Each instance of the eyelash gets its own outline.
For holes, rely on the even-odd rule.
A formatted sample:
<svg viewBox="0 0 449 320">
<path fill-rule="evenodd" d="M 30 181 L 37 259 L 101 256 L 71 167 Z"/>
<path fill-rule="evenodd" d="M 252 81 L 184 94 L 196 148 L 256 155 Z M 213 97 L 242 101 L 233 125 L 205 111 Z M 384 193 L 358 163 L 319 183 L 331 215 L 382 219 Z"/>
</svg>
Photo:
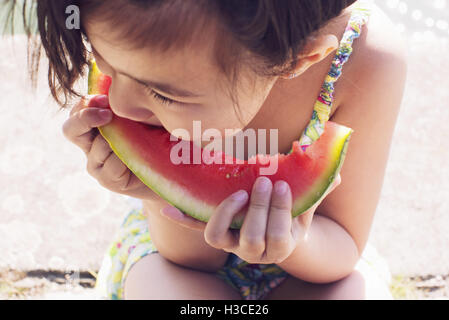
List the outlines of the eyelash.
<svg viewBox="0 0 449 320">
<path fill-rule="evenodd" d="M 175 103 L 177 103 L 177 101 L 175 101 L 159 94 L 156 92 L 150 87 L 142 83 L 142 85 L 147 93 L 151 95 L 162 104 L 167 105 L 171 105 Z M 178 103 L 179 105 L 179 102 Z"/>
<path fill-rule="evenodd" d="M 175 101 L 159 94 L 153 90 L 153 89 L 145 84 L 142 83 L 142 85 L 148 93 L 161 103 L 166 105 L 170 105 L 175 103 L 178 101 Z M 182 104 L 180 103 L 178 102 L 178 104 Z"/>
<path fill-rule="evenodd" d="M 144 84 L 142 84 L 147 92 L 150 94 L 157 100 L 161 103 L 166 105 L 170 105 L 176 102 L 176 101 L 173 100 L 161 95 L 154 91 L 151 87 L 147 86 Z"/>
</svg>

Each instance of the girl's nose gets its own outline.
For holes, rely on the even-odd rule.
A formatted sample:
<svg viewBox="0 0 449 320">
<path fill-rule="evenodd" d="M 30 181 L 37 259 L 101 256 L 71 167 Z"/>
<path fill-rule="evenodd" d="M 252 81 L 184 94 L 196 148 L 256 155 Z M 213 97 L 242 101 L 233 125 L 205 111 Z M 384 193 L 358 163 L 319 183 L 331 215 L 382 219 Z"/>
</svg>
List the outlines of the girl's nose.
<svg viewBox="0 0 449 320">
<path fill-rule="evenodd" d="M 147 120 L 155 114 L 148 108 L 140 105 L 137 101 L 133 101 L 132 92 L 128 92 L 131 94 L 126 94 L 125 90 L 116 90 L 121 87 L 114 88 L 114 81 L 113 81 L 109 91 L 109 103 L 114 113 L 120 117 L 130 119 L 130 120 L 142 122 Z"/>
<path fill-rule="evenodd" d="M 130 119 L 130 120 L 142 122 L 147 120 L 155 114 L 149 110 L 145 108 L 139 107 L 134 107 L 127 105 L 115 106 L 113 107 L 111 103 L 111 109 L 112 107 L 114 113 L 120 117 Z"/>
</svg>

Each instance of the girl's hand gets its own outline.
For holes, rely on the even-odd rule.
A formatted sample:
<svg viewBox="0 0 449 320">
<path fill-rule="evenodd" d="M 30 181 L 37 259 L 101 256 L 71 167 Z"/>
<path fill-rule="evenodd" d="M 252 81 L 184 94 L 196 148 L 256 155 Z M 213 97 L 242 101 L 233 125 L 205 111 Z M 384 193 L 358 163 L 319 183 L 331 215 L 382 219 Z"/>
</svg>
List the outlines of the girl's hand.
<svg viewBox="0 0 449 320">
<path fill-rule="evenodd" d="M 248 198 L 247 192 L 243 190 L 235 193 L 226 199 L 219 205 L 207 224 L 194 219 L 184 214 L 176 208 L 170 206 L 161 210 L 163 214 L 180 224 L 193 229 L 204 230 L 205 241 L 212 247 L 236 254 L 242 259 L 250 263 L 266 264 L 279 263 L 286 259 L 292 252 L 298 243 L 306 238 L 315 211 L 322 200 L 318 202 L 306 212 L 299 216 L 292 219 L 291 213 L 292 207 L 292 196 L 288 184 L 284 181 L 276 181 L 273 188 L 271 181 L 265 177 L 259 177 L 254 184 L 248 209 L 241 230 L 229 229 L 233 216 L 244 208 Z M 341 178 L 339 174 L 323 199 L 341 183 Z"/>
<path fill-rule="evenodd" d="M 97 127 L 105 125 L 112 120 L 112 113 L 110 109 L 106 109 L 109 104 L 108 98 L 105 94 L 85 97 L 76 105 L 71 110 L 69 119 L 64 122 L 63 127 L 63 133 L 67 139 L 81 148 L 87 157 L 87 170 L 90 175 L 97 179 L 102 186 L 114 192 L 142 199 L 154 199 L 158 196 L 137 178 L 113 152 L 108 143 L 99 133 Z"/>
</svg>

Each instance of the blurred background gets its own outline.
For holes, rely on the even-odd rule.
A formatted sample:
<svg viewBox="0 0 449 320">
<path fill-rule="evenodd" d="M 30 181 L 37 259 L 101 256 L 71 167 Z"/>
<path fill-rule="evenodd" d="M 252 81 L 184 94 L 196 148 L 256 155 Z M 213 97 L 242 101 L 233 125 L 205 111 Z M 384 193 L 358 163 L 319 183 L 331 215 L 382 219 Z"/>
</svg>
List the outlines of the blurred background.
<svg viewBox="0 0 449 320">
<path fill-rule="evenodd" d="M 124 214 L 139 203 L 128 197 L 114 194 L 101 187 L 85 170 L 85 156 L 79 149 L 64 138 L 61 129 L 69 111 L 60 111 L 50 96 L 46 76 L 47 61 L 42 59 L 37 92 L 32 92 L 26 69 L 26 39 L 16 21 L 16 36 L 6 35 L 0 39 L 0 232 L 0 299 L 77 299 L 94 298 L 92 287 L 105 251 Z M 449 126 L 443 122 L 449 119 L 449 0 L 376 0 L 376 4 L 390 17 L 407 42 L 409 68 L 405 93 L 392 145 L 382 193 L 369 241 L 385 259 L 391 278 L 391 290 L 396 299 L 449 299 L 449 204 L 447 200 L 449 193 Z M 4 9 L 0 8 L 0 24 L 4 24 Z"/>
</svg>

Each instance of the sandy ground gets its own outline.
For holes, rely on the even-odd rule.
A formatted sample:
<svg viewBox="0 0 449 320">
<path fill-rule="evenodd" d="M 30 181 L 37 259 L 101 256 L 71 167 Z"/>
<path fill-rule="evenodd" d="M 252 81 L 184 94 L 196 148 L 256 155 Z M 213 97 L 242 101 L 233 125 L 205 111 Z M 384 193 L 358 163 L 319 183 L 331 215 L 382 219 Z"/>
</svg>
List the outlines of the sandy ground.
<svg viewBox="0 0 449 320">
<path fill-rule="evenodd" d="M 62 283 L 49 280 L 48 270 L 55 270 L 64 275 L 82 271 L 94 273 L 98 270 L 104 252 L 123 216 L 132 206 L 127 197 L 113 194 L 101 187 L 85 170 L 85 155 L 62 136 L 61 125 L 68 115 L 67 111 L 57 113 L 58 108 L 49 96 L 45 72 L 41 72 L 38 92 L 33 95 L 26 73 L 24 37 L 16 37 L 14 45 L 8 37 L 0 41 L 0 231 L 2 235 L 0 242 L 0 271 L 0 298 L 8 296 L 14 288 L 47 288 L 34 296 L 43 298 L 60 298 L 92 297 L 92 277 L 86 276 L 85 285 L 67 286 L 68 280 Z M 404 283 L 411 279 L 423 279 L 434 284 L 434 297 L 448 297 L 449 249 L 449 203 L 445 201 L 449 193 L 449 126 L 444 122 L 449 120 L 448 60 L 449 48 L 448 37 L 444 40 L 429 35 L 408 37 L 409 74 L 404 98 L 395 133 L 381 197 L 370 236 L 370 242 L 385 259 L 397 283 Z M 43 278 L 29 276 L 29 271 L 44 270 Z M 21 297 L 13 292 L 12 297 Z"/>
</svg>

